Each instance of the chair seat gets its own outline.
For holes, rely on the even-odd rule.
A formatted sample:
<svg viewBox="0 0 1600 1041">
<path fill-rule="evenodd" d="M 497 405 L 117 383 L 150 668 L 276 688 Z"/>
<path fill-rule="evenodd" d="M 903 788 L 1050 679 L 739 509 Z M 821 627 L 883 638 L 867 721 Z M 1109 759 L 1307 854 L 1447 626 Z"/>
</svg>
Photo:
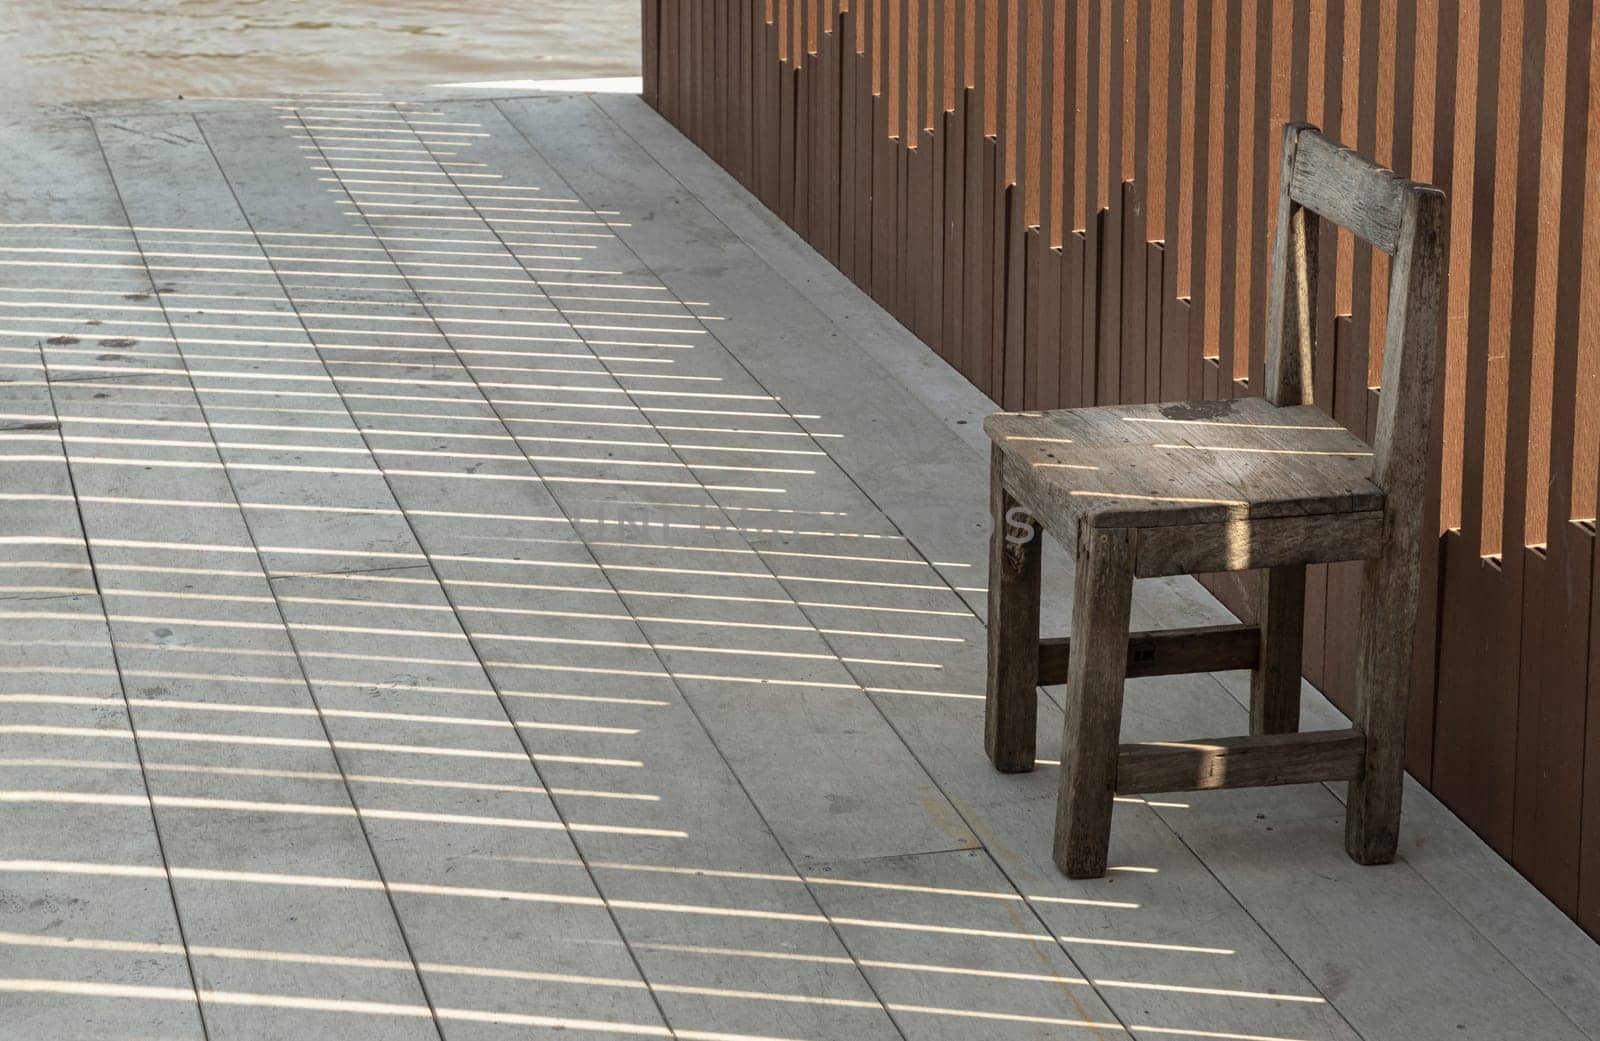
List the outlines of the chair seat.
<svg viewBox="0 0 1600 1041">
<path fill-rule="evenodd" d="M 1139 572 L 1142 576 L 1363 558 L 1375 555 L 1381 541 L 1384 492 L 1371 480 L 1372 450 L 1337 423 L 1311 406 L 1277 407 L 1258 397 L 1223 401 L 1138 405 L 992 415 L 985 421 L 1008 492 L 1057 538 L 1071 549 L 1080 525 L 1139 529 Z"/>
</svg>

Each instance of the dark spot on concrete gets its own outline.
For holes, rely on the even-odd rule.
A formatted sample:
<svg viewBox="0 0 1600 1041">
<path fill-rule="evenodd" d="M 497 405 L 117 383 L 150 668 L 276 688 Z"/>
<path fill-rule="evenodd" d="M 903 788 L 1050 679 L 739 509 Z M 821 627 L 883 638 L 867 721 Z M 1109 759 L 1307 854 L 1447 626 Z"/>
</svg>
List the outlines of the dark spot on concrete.
<svg viewBox="0 0 1600 1041">
<path fill-rule="evenodd" d="M 1208 420 L 1221 418 L 1233 414 L 1236 404 L 1232 401 L 1201 401 L 1175 404 L 1160 407 L 1161 414 L 1168 419 L 1183 420 Z"/>
<path fill-rule="evenodd" d="M 98 399 L 104 399 L 109 397 L 109 394 L 105 392 L 98 392 L 93 395 L 93 398 Z"/>
<path fill-rule="evenodd" d="M 61 346 L 77 344 L 81 342 L 79 338 L 68 335 L 62 335 L 49 338 L 46 342 L 51 345 Z"/>
<path fill-rule="evenodd" d="M 90 319 L 86 321 L 86 324 L 93 326 L 103 325 L 104 324 L 103 320 L 95 319 Z"/>
<path fill-rule="evenodd" d="M 123 337 L 115 337 L 111 338 L 105 338 L 98 341 L 101 346 L 117 348 L 126 348 L 136 345 L 138 341 L 136 339 Z"/>
<path fill-rule="evenodd" d="M 52 421 L 43 421 L 33 423 L 23 424 L 5 428 L 13 430 L 54 430 L 59 429 L 59 423 Z"/>
<path fill-rule="evenodd" d="M 97 356 L 97 360 L 104 361 L 118 361 L 126 359 L 126 355 L 114 353 L 105 353 Z"/>
<path fill-rule="evenodd" d="M 148 300 L 151 294 L 142 292 L 123 294 L 124 299 L 132 301 L 139 301 Z"/>
</svg>

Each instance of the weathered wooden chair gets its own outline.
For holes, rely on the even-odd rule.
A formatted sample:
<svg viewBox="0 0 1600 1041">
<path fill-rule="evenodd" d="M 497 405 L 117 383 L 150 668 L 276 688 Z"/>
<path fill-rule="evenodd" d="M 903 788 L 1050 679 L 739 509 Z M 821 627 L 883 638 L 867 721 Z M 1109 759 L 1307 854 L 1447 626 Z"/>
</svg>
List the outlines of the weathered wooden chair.
<svg viewBox="0 0 1600 1041">
<path fill-rule="evenodd" d="M 992 449 L 986 750 L 999 771 L 1028 771 L 1034 766 L 1038 684 L 1068 684 L 1054 851 L 1058 868 L 1073 878 L 1099 877 L 1105 872 L 1114 795 L 1335 780 L 1349 780 L 1345 845 L 1351 857 L 1364 865 L 1390 862 L 1397 846 L 1410 666 L 1416 612 L 1444 229 L 1442 192 L 1404 179 L 1335 144 L 1309 125 L 1289 125 L 1284 135 L 1278 215 L 1272 256 L 1264 398 L 997 414 L 985 421 Z M 1318 216 L 1342 226 L 1392 257 L 1376 438 L 1371 449 L 1312 406 Z M 1298 734 L 1305 565 L 1364 559 L 1354 725 L 1346 730 Z M 1119 745 L 1124 677 L 1223 670 L 1252 668 L 1250 736 Z M 1262 568 L 1257 624 L 1128 633 L 1134 578 Z M 1071 639 L 1039 639 L 1041 530 L 1077 552 Z"/>
</svg>

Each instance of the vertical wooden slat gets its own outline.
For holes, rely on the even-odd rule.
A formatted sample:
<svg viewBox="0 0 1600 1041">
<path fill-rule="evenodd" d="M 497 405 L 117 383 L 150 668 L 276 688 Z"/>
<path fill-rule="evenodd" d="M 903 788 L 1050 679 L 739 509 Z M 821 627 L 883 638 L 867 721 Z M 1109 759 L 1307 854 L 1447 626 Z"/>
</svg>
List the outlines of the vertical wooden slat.
<svg viewBox="0 0 1600 1041">
<path fill-rule="evenodd" d="M 855 119 L 859 93 L 857 51 L 857 43 L 860 30 L 858 9 L 847 9 L 840 12 L 837 22 L 839 35 L 838 99 L 839 121 L 835 195 L 836 205 L 837 265 L 846 276 L 854 279 L 856 268 L 855 235 L 857 209 L 855 171 L 857 137 Z"/>
<path fill-rule="evenodd" d="M 855 263 L 853 275 L 858 285 L 867 288 L 871 284 L 874 207 L 872 174 L 874 153 L 877 143 L 874 119 L 875 80 L 874 45 L 876 0 L 857 0 L 856 11 L 859 16 L 860 35 L 858 55 L 853 59 L 857 70 L 858 95 L 856 99 L 855 126 L 855 153 L 853 173 L 854 195 L 856 200 Z"/>
<path fill-rule="evenodd" d="M 1126 5 L 1122 44 L 1124 76 L 1128 85 L 1128 131 L 1124 138 L 1123 176 L 1125 180 L 1121 288 L 1121 330 L 1122 386 L 1120 396 L 1126 403 L 1146 400 L 1149 390 L 1147 381 L 1146 302 L 1145 278 L 1147 269 L 1145 196 L 1148 190 L 1148 139 L 1150 118 L 1149 31 L 1149 0 L 1141 0 Z"/>
<path fill-rule="evenodd" d="M 712 105 L 710 133 L 711 154 L 726 166 L 730 157 L 728 145 L 729 109 L 731 63 L 727 60 L 729 4 L 726 0 L 714 0 L 710 5 L 711 23 L 708 27 L 711 49 L 711 68 L 709 78 L 711 83 Z"/>
<path fill-rule="evenodd" d="M 1097 400 L 1101 403 L 1119 403 L 1122 399 L 1122 330 L 1121 311 L 1123 228 L 1125 221 L 1123 182 L 1124 134 L 1125 84 L 1123 27 L 1128 4 L 1106 2 L 1101 12 L 1101 89 L 1099 112 L 1101 130 L 1101 237 L 1099 251 L 1099 288 L 1096 327 L 1098 337 L 1096 374 Z"/>
<path fill-rule="evenodd" d="M 876 0 L 874 39 L 877 89 L 873 103 L 874 146 L 872 152 L 872 185 L 873 213 L 870 293 L 880 304 L 887 305 L 893 280 L 895 256 L 893 248 L 895 197 L 894 189 L 895 137 L 893 130 L 895 116 L 898 110 L 894 97 L 893 54 L 898 26 L 894 11 L 895 0 Z"/>
<path fill-rule="evenodd" d="M 1546 477 L 1533 472 L 1541 455 L 1548 460 L 1549 416 L 1542 428 L 1531 427 L 1535 370 L 1540 353 L 1548 354 L 1554 345 L 1531 346 L 1542 298 L 1551 294 L 1541 283 L 1551 277 L 1540 263 L 1541 243 L 1540 211 L 1546 171 L 1559 168 L 1559 160 L 1542 156 L 1548 106 L 1545 85 L 1548 7 L 1538 2 L 1525 8 L 1517 108 L 1518 140 L 1514 166 L 1514 242 L 1510 263 L 1518 287 L 1507 304 L 1508 344 L 1530 345 L 1522 350 L 1508 350 L 1504 437 L 1505 453 L 1501 535 L 1505 602 L 1499 616 L 1505 632 L 1517 634 L 1518 654 L 1508 665 L 1522 678 L 1532 678 L 1529 660 L 1548 636 L 1538 615 L 1525 619 L 1525 600 L 1530 569 L 1534 590 L 1544 585 L 1541 579 L 1550 562 L 1542 530 L 1534 543 L 1527 542 L 1529 513 L 1535 511 L 1535 524 L 1542 529 Z M 1541 690 L 1537 698 L 1519 683 L 1520 690 L 1512 695 L 1517 721 L 1514 743 L 1515 782 L 1508 856 L 1525 874 L 1552 882 L 1560 869 L 1547 860 L 1553 844 L 1529 835 L 1541 808 L 1539 795 L 1562 770 L 1560 761 L 1541 760 L 1550 749 L 1541 738 L 1541 711 L 1560 697 L 1561 691 Z M 1541 478 L 1538 493 L 1529 495 L 1529 483 Z M 1571 909 L 1576 899 L 1561 900 Z"/>
<path fill-rule="evenodd" d="M 1195 97 L 1190 86 L 1194 69 L 1194 4 L 1183 0 L 1173 0 L 1169 28 L 1168 64 L 1174 74 L 1169 77 L 1167 108 L 1170 114 L 1167 137 L 1167 177 L 1162 278 L 1164 306 L 1162 324 L 1162 375 L 1160 400 L 1177 400 L 1187 395 L 1188 381 L 1187 337 L 1179 335 L 1180 327 L 1186 325 L 1190 237 L 1192 228 L 1193 132 Z"/>
<path fill-rule="evenodd" d="M 1588 536 L 1594 563 L 1590 583 L 1591 592 L 1600 586 L 1600 553 L 1594 550 L 1595 483 L 1597 476 L 1596 428 L 1597 386 L 1600 382 L 1600 216 L 1591 207 L 1585 211 L 1582 233 L 1578 310 L 1579 340 L 1575 391 L 1579 405 L 1575 425 L 1573 517 L 1590 519 L 1580 527 Z M 1600 670 L 1590 666 L 1586 701 L 1584 786 L 1580 835 L 1580 875 L 1577 920 L 1591 935 L 1600 936 L 1600 740 Z M 1585 200 L 1600 199 L 1600 116 L 1600 26 L 1591 22 L 1586 143 Z M 1589 623 L 1591 659 L 1600 645 L 1600 597 L 1592 594 Z"/>
<path fill-rule="evenodd" d="M 944 119 L 944 183 L 942 242 L 942 323 L 946 359 L 959 371 L 965 371 L 967 347 L 964 334 L 965 270 L 969 258 L 965 243 L 967 185 L 968 113 L 971 85 L 971 0 L 947 0 L 949 7 L 952 61 L 949 77 L 949 110 Z"/>
<path fill-rule="evenodd" d="M 1243 237 L 1247 247 L 1244 271 L 1248 271 L 1245 294 L 1239 305 L 1249 320 L 1240 338 L 1239 351 L 1246 356 L 1244 365 L 1236 369 L 1236 377 L 1246 380 L 1249 394 L 1264 393 L 1264 357 L 1266 310 L 1267 260 L 1271 250 L 1272 200 L 1276 200 L 1279 129 L 1291 118 L 1288 108 L 1289 75 L 1293 65 L 1293 5 L 1276 5 L 1267 0 L 1257 0 L 1251 61 L 1254 78 L 1252 117 L 1247 123 L 1251 146 L 1249 157 L 1253 165 L 1248 194 L 1240 201 L 1250 215 L 1248 233 Z"/>
<path fill-rule="evenodd" d="M 982 295 L 980 334 L 984 337 L 987 385 L 998 400 L 1003 394 L 1005 234 L 1007 223 L 1007 189 L 1005 161 L 1001 141 L 1005 134 L 1007 67 L 1008 53 L 1009 0 L 995 0 L 989 6 L 987 57 L 992 64 L 987 74 L 987 133 L 984 143 L 982 164 L 984 180 L 982 199 L 986 221 L 982 246 L 985 266 L 980 287 Z"/>
<path fill-rule="evenodd" d="M 1036 8 L 1038 19 L 1035 30 L 1041 44 L 1037 119 L 1039 138 L 1036 174 L 1037 188 L 1038 260 L 1033 275 L 1034 296 L 1030 303 L 1036 315 L 1036 343 L 1031 373 L 1036 408 L 1059 408 L 1061 298 L 1059 291 L 1060 278 L 1058 170 L 1061 162 L 1060 111 L 1065 99 L 1059 57 L 1063 36 L 1061 4 L 1041 1 Z"/>
<path fill-rule="evenodd" d="M 1061 345 L 1056 400 L 1061 407 L 1072 407 L 1083 403 L 1082 324 L 1078 317 L 1082 308 L 1082 250 L 1077 232 L 1083 228 L 1083 206 L 1080 200 L 1084 183 L 1083 146 L 1084 123 L 1078 108 L 1083 95 L 1080 87 L 1085 71 L 1081 48 L 1084 0 L 1075 0 L 1060 11 L 1060 74 L 1062 101 L 1060 108 L 1060 188 L 1059 197 L 1062 291 L 1059 297 L 1059 341 Z"/>
<path fill-rule="evenodd" d="M 1442 416 L 1443 390 L 1448 364 L 1447 340 L 1449 293 L 1446 285 L 1438 336 L 1440 356 L 1436 379 L 1433 422 L 1435 434 L 1428 472 L 1428 486 L 1424 499 L 1426 511 L 1420 570 L 1419 614 L 1413 657 L 1412 696 L 1407 732 L 1407 764 L 1415 776 L 1426 785 L 1431 777 L 1434 694 L 1437 641 L 1438 588 L 1442 523 L 1441 516 Z M 1409 97 L 1402 100 L 1403 90 L 1397 93 L 1396 107 L 1410 103 L 1410 135 L 1409 172 L 1414 179 L 1436 184 L 1450 196 L 1450 185 L 1438 172 L 1443 164 L 1437 162 L 1441 121 L 1436 118 L 1439 84 L 1449 76 L 1440 66 L 1453 68 L 1454 35 L 1440 33 L 1439 0 L 1421 0 L 1404 8 L 1410 17 L 1402 17 L 1397 39 L 1399 82 L 1409 84 Z M 1398 129 L 1395 148 L 1397 166 L 1407 160 L 1405 147 Z M 1402 73 L 1408 67 L 1416 73 L 1409 78 Z"/>
<path fill-rule="evenodd" d="M 1489 71 L 1478 68 L 1480 16 L 1469 7 L 1453 0 L 1441 0 L 1440 25 L 1454 24 L 1454 33 L 1440 35 L 1458 39 L 1455 82 L 1443 81 L 1439 90 L 1452 88 L 1453 118 L 1445 135 L 1451 146 L 1442 153 L 1448 157 L 1452 192 L 1450 281 L 1446 290 L 1450 303 L 1445 331 L 1444 423 L 1441 438 L 1441 527 L 1460 530 L 1464 522 L 1467 358 L 1471 309 L 1465 304 L 1473 289 L 1471 281 L 1472 236 L 1478 208 L 1476 189 L 1476 122 L 1479 105 L 1477 93 L 1480 76 Z"/>
<path fill-rule="evenodd" d="M 1083 87 L 1083 183 L 1081 219 L 1085 235 L 1083 289 L 1080 305 L 1081 347 L 1080 405 L 1104 404 L 1100 391 L 1099 368 L 1100 360 L 1098 325 L 1100 298 L 1100 264 L 1103 236 L 1101 215 L 1104 205 L 1104 121 L 1102 114 L 1105 92 L 1101 80 L 1101 71 L 1105 66 L 1102 43 L 1105 38 L 1102 26 L 1107 8 L 1106 0 L 1085 0 L 1086 15 L 1080 23 L 1082 34 L 1077 47 L 1083 66 L 1079 80 Z"/>
<path fill-rule="evenodd" d="M 991 65 L 988 50 L 992 5 L 972 0 L 969 33 L 972 69 L 969 79 L 972 86 L 967 95 L 963 214 L 964 220 L 962 371 L 967 378 L 985 387 L 981 374 L 987 370 L 985 336 L 987 327 L 982 305 L 988 255 L 985 218 L 989 208 L 985 194 L 984 160 L 989 122 L 988 87 Z"/>
<path fill-rule="evenodd" d="M 681 101 L 683 117 L 689 129 L 689 135 L 697 140 L 701 138 L 702 99 L 700 94 L 703 57 L 701 50 L 701 6 L 704 0 L 680 0 L 684 18 L 684 27 L 681 35 L 680 66 L 682 73 L 682 94 Z"/>
<path fill-rule="evenodd" d="M 1208 351 L 1216 360 L 1216 388 L 1208 388 L 1208 397 L 1232 397 L 1238 372 L 1235 357 L 1241 351 L 1236 324 L 1240 293 L 1247 293 L 1244 274 L 1249 268 L 1244 252 L 1248 247 L 1241 242 L 1241 226 L 1248 219 L 1239 202 L 1249 163 L 1244 159 L 1252 100 L 1247 86 L 1253 76 L 1246 51 L 1255 27 L 1246 9 L 1254 0 L 1223 0 L 1221 26 L 1223 62 L 1221 137 L 1215 141 L 1220 150 L 1220 190 L 1213 194 L 1217 223 L 1211 264 L 1216 266 L 1208 283 L 1212 321 Z"/>
<path fill-rule="evenodd" d="M 694 0 L 664 0 L 673 10 L 675 17 L 675 38 L 676 74 L 674 78 L 677 85 L 674 101 L 677 122 L 687 135 L 693 136 L 691 95 L 692 39 L 693 20 L 690 6 Z"/>
<path fill-rule="evenodd" d="M 1491 418 L 1491 398 L 1502 401 L 1503 365 L 1492 360 L 1492 320 L 1501 309 L 1491 307 L 1491 292 L 1505 281 L 1495 275 L 1497 249 L 1509 248 L 1509 240 L 1496 232 L 1496 219 L 1504 213 L 1507 232 L 1513 230 L 1514 214 L 1505 214 L 1501 148 L 1514 129 L 1504 125 L 1515 117 L 1507 97 L 1515 97 L 1517 62 L 1504 60 L 1504 35 L 1517 33 L 1517 26 L 1505 24 L 1500 5 L 1488 5 L 1470 16 L 1475 19 L 1477 75 L 1474 157 L 1476 173 L 1470 199 L 1457 189 L 1456 206 L 1471 206 L 1470 270 L 1453 274 L 1466 278 L 1466 339 L 1463 458 L 1477 461 L 1463 468 L 1461 536 L 1446 541 L 1445 581 L 1455 587 L 1442 612 L 1433 782 L 1441 795 L 1464 810 L 1495 849 L 1510 851 L 1514 800 L 1516 711 L 1513 673 L 1508 671 L 1506 649 L 1493 646 L 1503 632 L 1499 521 L 1490 502 L 1497 502 L 1504 441 L 1493 436 L 1500 424 Z"/>
<path fill-rule="evenodd" d="M 966 164 L 967 131 L 966 122 L 967 101 L 970 82 L 968 75 L 968 15 L 972 5 L 966 0 L 944 0 L 950 45 L 950 66 L 946 74 L 947 111 L 942 115 L 940 127 L 942 140 L 941 259 L 941 332 L 946 360 L 958 371 L 964 371 L 963 303 Z"/>
<path fill-rule="evenodd" d="M 743 162 L 743 176 L 748 187 L 755 191 L 759 182 L 759 166 L 761 151 L 757 143 L 757 128 L 767 122 L 758 115 L 763 99 L 761 79 L 765 66 L 763 46 L 761 37 L 764 19 L 763 4 L 740 4 L 740 41 L 736 58 L 740 63 L 740 127 Z"/>
<path fill-rule="evenodd" d="M 678 17 L 677 6 L 680 0 L 655 0 L 658 15 L 656 26 L 656 89 L 654 104 L 664 118 L 676 122 L 678 113 L 676 99 L 678 83 L 677 34 Z M 643 0 L 649 4 L 653 0 Z"/>
<path fill-rule="evenodd" d="M 1062 296 L 1063 304 L 1061 334 L 1064 359 L 1062 370 L 1061 398 L 1064 405 L 1071 406 L 1082 404 L 1092 395 L 1092 386 L 1083 383 L 1083 368 L 1076 360 L 1085 354 L 1083 334 L 1084 324 L 1073 316 L 1070 307 L 1081 306 L 1086 294 L 1085 271 L 1088 244 L 1085 232 L 1073 229 L 1067 236 L 1063 246 L 1062 279 Z"/>
<path fill-rule="evenodd" d="M 909 280 L 911 327 L 918 337 L 937 350 L 939 337 L 934 319 L 936 301 L 933 294 L 934 188 L 934 144 L 931 133 L 933 55 L 932 50 L 933 13 L 930 0 L 913 0 L 912 7 L 914 14 L 910 27 L 911 51 L 908 66 L 912 71 L 912 101 L 910 105 L 909 143 L 913 150 L 908 159 L 907 237 L 909 258 L 912 262 Z"/>
<path fill-rule="evenodd" d="M 815 64 L 809 52 L 814 0 L 796 0 L 792 73 L 794 85 L 794 140 L 790 164 L 793 168 L 793 194 L 791 223 L 799 235 L 813 243 L 813 200 L 812 189 L 815 179 L 814 131 L 813 124 L 815 105 Z"/>
<path fill-rule="evenodd" d="M 659 103 L 659 48 L 660 0 L 641 0 L 641 62 L 642 96 L 646 103 L 655 108 Z"/>
<path fill-rule="evenodd" d="M 1225 164 L 1222 157 L 1225 113 L 1224 63 L 1227 19 L 1199 16 L 1195 71 L 1196 106 L 1194 178 L 1194 217 L 1190 330 L 1191 384 L 1188 397 L 1218 397 L 1214 366 L 1205 362 L 1218 356 L 1219 338 L 1217 307 L 1221 269 L 1220 215 Z"/>
<path fill-rule="evenodd" d="M 821 220 L 827 223 L 827 256 L 836 265 L 843 261 L 843 236 L 839 226 L 842 219 L 846 181 L 842 155 L 845 148 L 845 72 L 850 56 L 846 39 L 845 17 L 838 8 L 838 0 L 827 0 L 827 154 L 824 158 L 824 175 L 828 179 Z"/>
<path fill-rule="evenodd" d="M 1164 341 L 1161 318 L 1165 307 L 1162 275 L 1165 251 L 1156 247 L 1167 240 L 1167 215 L 1169 203 L 1168 174 L 1172 152 L 1169 135 L 1176 113 L 1169 101 L 1169 89 L 1179 70 L 1172 60 L 1172 0 L 1143 0 L 1145 32 L 1141 37 L 1140 65 L 1147 78 L 1145 89 L 1146 124 L 1142 176 L 1144 200 L 1144 239 L 1146 244 L 1144 343 L 1145 351 L 1145 386 L 1142 400 L 1163 401 Z"/>
<path fill-rule="evenodd" d="M 990 36 L 989 50 L 994 61 L 988 98 L 992 112 L 992 135 L 985 141 L 985 177 L 984 197 L 988 213 L 984 319 L 988 344 L 988 385 L 997 402 L 1005 406 L 1005 286 L 1011 197 L 1007 151 L 1010 108 L 1012 11 L 1016 0 L 993 0 L 993 32 Z"/>
<path fill-rule="evenodd" d="M 924 340 L 948 361 L 952 345 L 945 336 L 944 275 L 945 221 L 944 216 L 947 137 L 948 89 L 953 42 L 948 34 L 952 0 L 930 0 L 928 11 L 928 99 L 925 109 L 923 137 L 926 160 L 927 210 L 923 217 L 928 253 L 923 276 L 924 288 L 922 323 L 927 332 Z"/>
<path fill-rule="evenodd" d="M 805 85 L 807 112 L 806 134 L 807 140 L 803 155 L 807 188 L 805 199 L 809 235 L 814 247 L 827 259 L 832 259 L 829 249 L 830 231 L 826 214 L 826 201 L 829 185 L 835 176 L 829 169 L 829 140 L 830 122 L 828 81 L 831 73 L 828 50 L 831 37 L 828 31 L 827 10 L 834 0 L 807 0 L 807 49 L 803 56 L 802 79 Z"/>
<path fill-rule="evenodd" d="M 776 42 L 774 0 L 769 0 L 760 16 L 752 18 L 752 38 L 755 51 L 752 66 L 752 78 L 755 85 L 752 112 L 752 146 L 757 195 L 770 210 L 778 211 L 777 192 L 778 145 L 776 138 L 781 122 L 778 112 L 779 79 L 782 74 L 776 51 Z"/>
</svg>

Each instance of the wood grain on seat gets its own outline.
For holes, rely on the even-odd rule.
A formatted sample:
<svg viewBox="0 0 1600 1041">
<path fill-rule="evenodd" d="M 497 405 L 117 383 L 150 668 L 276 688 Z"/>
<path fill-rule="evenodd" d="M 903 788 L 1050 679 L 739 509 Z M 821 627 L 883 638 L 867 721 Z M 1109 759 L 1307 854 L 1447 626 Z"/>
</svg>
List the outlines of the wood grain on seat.
<svg viewBox="0 0 1600 1041">
<path fill-rule="evenodd" d="M 1105 407 L 1036 413 L 999 413 L 988 418 L 984 427 L 1002 453 L 1007 485 L 1048 530 L 1066 539 L 1082 519 L 1100 527 L 1149 527 L 1235 523 L 1239 521 L 1381 511 L 1385 494 L 1371 479 L 1372 450 L 1318 410 L 1308 406 L 1276 407 L 1257 397 L 1227 401 Z"/>
</svg>

